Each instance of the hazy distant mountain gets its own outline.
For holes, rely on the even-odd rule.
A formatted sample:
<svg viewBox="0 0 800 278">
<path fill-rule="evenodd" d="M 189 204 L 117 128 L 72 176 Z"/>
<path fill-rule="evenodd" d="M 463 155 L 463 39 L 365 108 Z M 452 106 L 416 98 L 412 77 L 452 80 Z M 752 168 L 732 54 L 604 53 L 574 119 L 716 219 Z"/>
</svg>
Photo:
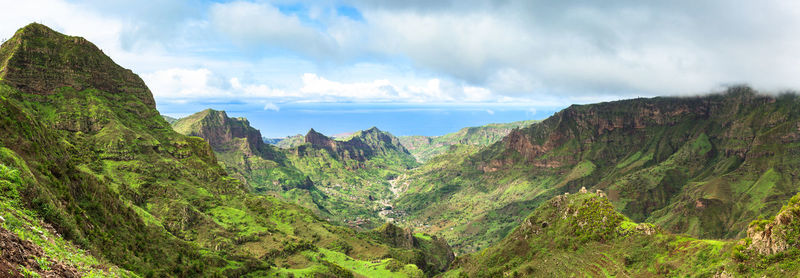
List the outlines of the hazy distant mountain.
<svg viewBox="0 0 800 278">
<path fill-rule="evenodd" d="M 177 119 L 169 116 L 163 115 L 162 116 L 167 123 L 172 124 L 177 121 L 179 120 Z"/>
<path fill-rule="evenodd" d="M 508 123 L 491 124 L 475 127 L 471 127 L 463 128 L 456 132 L 440 136 L 403 136 L 399 137 L 402 144 L 421 162 L 425 162 L 436 156 L 444 153 L 452 146 L 458 144 L 484 147 L 490 145 L 504 137 L 514 129 L 528 126 L 538 121 L 533 120 Z"/>
<path fill-rule="evenodd" d="M 262 137 L 262 141 L 268 144 L 272 145 L 276 145 L 280 142 L 284 140 L 286 138 L 270 138 Z"/>
</svg>

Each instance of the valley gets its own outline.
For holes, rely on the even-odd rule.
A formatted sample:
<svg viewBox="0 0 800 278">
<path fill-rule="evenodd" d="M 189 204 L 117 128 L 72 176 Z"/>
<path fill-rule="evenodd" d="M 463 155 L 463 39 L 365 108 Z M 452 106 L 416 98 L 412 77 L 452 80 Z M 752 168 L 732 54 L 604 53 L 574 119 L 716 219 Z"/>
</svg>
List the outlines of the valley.
<svg viewBox="0 0 800 278">
<path fill-rule="evenodd" d="M 800 119 L 800 97 L 794 93 L 772 94 L 741 85 L 703 96 L 640 98 L 570 106 L 545 119 L 475 126 L 440 136 L 397 136 L 376 127 L 330 136 L 311 129 L 304 135 L 269 140 L 244 117 L 229 117 L 228 112 L 209 108 L 181 118 L 162 116 L 150 89 L 138 75 L 122 67 L 85 38 L 62 34 L 35 22 L 18 30 L 0 49 L 0 270 L 1 274 L 19 277 L 522 277 L 621 276 L 788 277 L 800 274 Z"/>
</svg>

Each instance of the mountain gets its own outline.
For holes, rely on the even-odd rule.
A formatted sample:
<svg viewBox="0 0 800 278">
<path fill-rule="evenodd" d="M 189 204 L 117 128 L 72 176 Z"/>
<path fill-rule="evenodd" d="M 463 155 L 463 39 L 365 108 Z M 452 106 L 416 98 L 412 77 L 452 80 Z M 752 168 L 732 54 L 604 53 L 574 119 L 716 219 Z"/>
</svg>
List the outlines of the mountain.
<svg viewBox="0 0 800 278">
<path fill-rule="evenodd" d="M 256 192 L 277 195 L 311 209 L 318 215 L 334 222 L 371 230 L 384 222 L 379 213 L 385 210 L 384 214 L 390 213 L 389 199 L 394 198 L 389 180 L 417 165 L 414 159 L 393 135 L 374 128 L 353 133 L 345 140 L 335 140 L 311 129 L 297 146 L 288 150 L 280 149 L 264 143 L 259 131 L 249 125 L 245 118 L 229 118 L 225 112 L 208 109 L 176 121 L 172 126 L 180 134 L 202 137 L 210 144 L 220 162 L 232 176 L 244 182 Z"/>
<path fill-rule="evenodd" d="M 390 200 L 396 197 L 393 191 L 393 180 L 408 170 L 418 165 L 415 159 L 400 143 L 399 139 L 389 133 L 374 127 L 369 129 L 356 132 L 347 140 L 335 140 L 311 129 L 304 137 L 304 143 L 288 150 L 288 158 L 296 168 L 309 176 L 316 186 L 328 196 L 321 204 L 331 213 L 331 221 L 361 228 L 375 228 L 386 220 L 386 216 L 391 210 Z"/>
<path fill-rule="evenodd" d="M 436 156 L 444 153 L 452 146 L 457 144 L 484 147 L 492 144 L 498 141 L 515 129 L 525 127 L 538 122 L 534 120 L 506 123 L 495 123 L 482 126 L 463 128 L 456 132 L 440 136 L 403 136 L 399 137 L 402 145 L 408 149 L 410 153 L 416 157 L 418 161 L 425 162 Z"/>
<path fill-rule="evenodd" d="M 280 142 L 284 140 L 286 138 L 270 138 L 262 137 L 263 142 L 272 145 L 276 145 Z"/>
<path fill-rule="evenodd" d="M 602 192 L 590 193 L 582 190 L 574 194 L 558 195 L 541 205 L 503 240 L 483 251 L 460 257 L 443 277 L 541 277 L 596 276 L 677 277 L 795 277 L 800 275 L 800 251 L 796 233 L 800 224 L 800 195 L 796 196 L 771 220 L 755 221 L 749 225 L 747 236 L 741 240 L 702 240 L 666 232 L 652 224 L 634 222 L 618 212 Z"/>
<path fill-rule="evenodd" d="M 169 116 L 163 115 L 162 116 L 167 123 L 172 124 L 174 123 L 179 120 L 177 119 Z"/>
<path fill-rule="evenodd" d="M 202 138 L 177 134 L 156 110 L 152 94 L 138 76 L 116 64 L 95 46 L 82 38 L 63 35 L 39 24 L 31 24 L 21 29 L 0 48 L 0 152 L 0 217 L 3 252 L 0 256 L 0 269 L 21 275 L 92 276 L 134 276 L 160 277 L 314 275 L 411 276 L 432 275 L 443 268 L 415 258 L 428 257 L 447 262 L 446 249 L 433 250 L 427 246 L 443 247 L 427 234 L 414 234 L 420 244 L 409 247 L 393 247 L 393 241 L 329 224 L 308 210 L 275 197 L 253 194 L 247 185 L 232 177 L 219 165 L 213 148 Z M 250 140 L 235 139 L 233 135 L 250 134 L 250 129 L 224 129 L 206 128 L 217 147 L 223 149 L 239 146 L 255 155 L 270 155 L 270 151 Z"/>
<path fill-rule="evenodd" d="M 282 149 L 290 149 L 301 145 L 306 142 L 305 141 L 305 137 L 301 134 L 297 134 L 297 135 L 287 137 L 282 139 L 274 145 Z"/>
<path fill-rule="evenodd" d="M 376 157 L 398 156 L 401 163 L 410 167 L 416 164 L 409 160 L 410 153 L 401 145 L 399 139 L 388 133 L 381 131 L 375 127 L 369 128 L 371 129 L 355 132 L 349 138 L 342 140 L 337 140 L 328 137 L 311 129 L 305 136 L 305 140 L 306 146 L 299 146 L 294 152 L 299 155 L 303 155 L 305 150 L 309 148 L 326 150 L 337 158 L 363 162 Z"/>
<path fill-rule="evenodd" d="M 284 152 L 271 145 L 264 143 L 260 131 L 250 126 L 249 121 L 244 118 L 234 118 L 228 117 L 225 111 L 207 109 L 178 120 L 171 125 L 175 131 L 184 135 L 201 137 L 211 146 L 219 162 L 231 176 L 245 183 L 256 193 L 274 193 L 310 209 L 321 215 L 326 209 L 319 204 L 321 200 L 327 197 L 323 193 L 316 189 L 309 177 L 293 166 Z"/>
<path fill-rule="evenodd" d="M 684 233 L 703 238 L 735 238 L 744 236 L 749 222 L 757 217 L 774 214 L 785 200 L 797 193 L 798 177 L 794 174 L 800 166 L 795 156 L 800 146 L 800 98 L 792 94 L 773 96 L 760 95 L 748 87 L 732 87 L 724 93 L 700 97 L 635 99 L 587 105 L 574 105 L 539 123 L 512 132 L 502 140 L 473 154 L 445 156 L 410 173 L 398 183 L 409 185 L 395 203 L 396 209 L 410 215 L 403 220 L 428 232 L 440 232 L 460 252 L 472 252 L 502 238 L 531 211 L 553 196 L 582 187 L 605 190 L 616 209 L 634 221 L 654 223 L 673 233 Z"/>
</svg>

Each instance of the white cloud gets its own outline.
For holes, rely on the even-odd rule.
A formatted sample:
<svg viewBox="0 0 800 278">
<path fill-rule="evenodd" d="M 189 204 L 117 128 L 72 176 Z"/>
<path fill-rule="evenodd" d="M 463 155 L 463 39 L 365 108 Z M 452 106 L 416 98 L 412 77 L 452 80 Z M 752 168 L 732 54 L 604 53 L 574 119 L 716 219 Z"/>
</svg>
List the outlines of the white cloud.
<svg viewBox="0 0 800 278">
<path fill-rule="evenodd" d="M 270 102 L 266 104 L 265 105 L 263 109 L 263 110 L 268 111 L 280 111 L 280 107 L 273 103 Z"/>
<path fill-rule="evenodd" d="M 493 110 L 489 109 L 487 109 L 486 112 L 490 115 L 494 115 L 495 113 Z"/>
<path fill-rule="evenodd" d="M 352 101 L 402 102 L 409 103 L 434 102 L 469 102 L 498 101 L 489 89 L 461 84 L 436 78 L 408 80 L 403 84 L 397 84 L 385 79 L 381 79 L 368 82 L 356 82 L 348 83 L 329 80 L 311 73 L 305 73 L 303 77 L 303 86 L 300 90 L 302 97 L 309 99 L 328 99 L 333 98 Z"/>
<path fill-rule="evenodd" d="M 226 79 L 206 68 L 191 69 L 179 68 L 174 68 L 141 75 L 157 99 L 162 99 L 172 101 L 177 101 L 198 100 L 212 98 L 234 98 L 239 99 L 268 98 L 281 97 L 287 95 L 283 91 L 274 89 L 262 84 L 254 85 L 242 85 L 237 77 Z"/>
<path fill-rule="evenodd" d="M 79 35 L 88 39 L 105 51 L 119 52 L 119 35 L 123 26 L 122 21 L 88 11 L 79 5 L 59 0 L 32 0 L 30 1 L 0 1 L 0 5 L 6 11 L 3 15 L 0 27 L 0 37 L 9 38 L 14 34 L 16 30 L 30 23 L 36 22 L 44 24 L 57 31 L 73 35 Z"/>
<path fill-rule="evenodd" d="M 271 45 L 313 56 L 320 56 L 329 55 L 334 47 L 335 42 L 324 34 L 302 24 L 299 18 L 281 13 L 277 8 L 267 3 L 255 3 L 240 1 L 228 3 L 216 3 L 210 7 L 210 21 L 213 26 L 236 41 L 243 44 Z"/>
<path fill-rule="evenodd" d="M 334 2 L 240 1 L 221 3 L 200 3 L 185 1 L 123 3 L 94 0 L 57 0 L 1 1 L 7 11 L 0 25 L 0 37 L 10 37 L 16 29 L 36 20 L 70 35 L 81 35 L 93 42 L 122 65 L 142 74 L 158 100 L 185 101 L 207 97 L 265 99 L 277 104 L 285 101 L 420 102 L 470 103 L 487 102 L 512 102 L 561 104 L 667 94 L 693 94 L 717 88 L 721 84 L 749 83 L 761 89 L 800 88 L 800 70 L 795 61 L 800 53 L 800 6 L 796 2 L 776 0 L 731 3 L 723 0 L 650 2 L 620 0 L 607 2 L 497 1 L 346 1 L 362 13 L 363 21 L 336 14 Z M 281 13 L 278 4 L 298 4 L 306 11 Z M 153 4 L 161 8 L 151 13 Z M 374 66 L 357 68 L 366 63 Z"/>
<path fill-rule="evenodd" d="M 148 85 L 156 98 L 194 98 L 218 96 L 223 95 L 225 92 L 219 88 L 211 85 L 212 74 L 210 70 L 204 68 L 200 69 L 186 69 L 174 68 L 141 75 Z"/>
<path fill-rule="evenodd" d="M 512 102 L 531 103 L 532 99 L 499 97 L 486 88 L 467 85 L 435 78 L 429 79 L 404 79 L 402 83 L 395 83 L 387 79 L 381 79 L 363 82 L 349 82 L 335 81 L 308 72 L 298 77 L 301 85 L 298 89 L 285 90 L 272 88 L 265 84 L 242 82 L 239 77 L 226 78 L 206 68 L 189 69 L 183 68 L 173 68 L 142 75 L 157 99 L 177 103 L 183 103 L 211 99 L 224 100 L 268 100 L 263 110 L 280 110 L 274 101 L 291 102 L 367 102 L 418 103 L 478 103 L 497 102 L 508 103 Z"/>
<path fill-rule="evenodd" d="M 409 57 L 418 67 L 432 70 L 491 89 L 493 93 L 512 96 L 527 95 L 591 96 L 600 93 L 628 97 L 633 95 L 690 94 L 707 91 L 721 84 L 744 83 L 767 89 L 800 87 L 800 80 L 790 77 L 800 75 L 800 68 L 791 64 L 800 53 L 800 18 L 800 5 L 789 1 L 730 2 L 726 1 L 707 1 L 700 5 L 694 1 L 647 2 L 635 1 L 589 2 L 512 1 L 497 2 L 458 1 L 429 3 L 423 2 L 386 3 L 358 2 L 366 6 L 362 13 L 372 25 L 372 44 L 377 48 Z"/>
</svg>

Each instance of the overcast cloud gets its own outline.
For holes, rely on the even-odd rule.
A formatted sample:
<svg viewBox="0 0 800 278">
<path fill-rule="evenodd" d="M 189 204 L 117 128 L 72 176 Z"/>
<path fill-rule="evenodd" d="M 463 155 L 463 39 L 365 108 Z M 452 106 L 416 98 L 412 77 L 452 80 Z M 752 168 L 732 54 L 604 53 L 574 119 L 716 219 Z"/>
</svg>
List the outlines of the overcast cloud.
<svg viewBox="0 0 800 278">
<path fill-rule="evenodd" d="M 727 85 L 746 83 L 760 89 L 775 91 L 800 88 L 800 10 L 798 1 L 522 1 L 506 0 L 484 1 L 248 1 L 218 2 L 170 1 L 71 1 L 61 0 L 1 1 L 4 8 L 12 10 L 1 20 L 0 37 L 10 37 L 17 28 L 38 20 L 60 31 L 89 38 L 119 62 L 142 75 L 160 103 L 192 101 L 201 98 L 259 99 L 268 104 L 263 109 L 276 110 L 284 102 L 432 102 L 453 104 L 476 103 L 528 103 L 532 106 L 558 105 L 642 96 L 699 94 Z"/>
</svg>

